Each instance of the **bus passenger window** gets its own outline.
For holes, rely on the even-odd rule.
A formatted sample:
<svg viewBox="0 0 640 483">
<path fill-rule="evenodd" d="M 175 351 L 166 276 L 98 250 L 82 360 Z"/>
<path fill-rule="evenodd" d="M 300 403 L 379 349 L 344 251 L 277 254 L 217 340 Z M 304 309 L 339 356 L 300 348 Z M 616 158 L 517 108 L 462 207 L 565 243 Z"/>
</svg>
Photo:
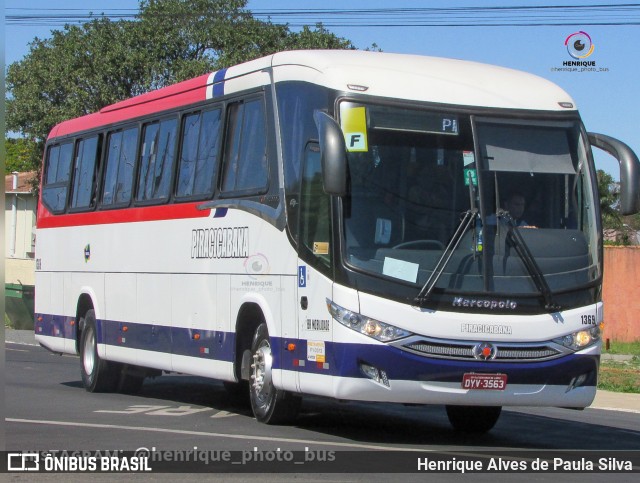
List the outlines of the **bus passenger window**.
<svg viewBox="0 0 640 483">
<path fill-rule="evenodd" d="M 255 99 L 247 102 L 233 104 L 229 110 L 229 128 L 226 145 L 225 164 L 222 186 L 222 190 L 226 192 L 235 191 L 241 191 L 264 192 L 268 182 L 268 170 L 267 163 L 265 117 L 263 104 L 261 99 Z"/>
<path fill-rule="evenodd" d="M 170 186 L 175 157 L 174 152 L 177 123 L 177 119 L 170 119 L 159 122 L 149 123 L 144 128 L 143 144 L 140 158 L 140 174 L 136 199 L 140 201 L 159 200 L 168 199 L 170 192 Z"/>
<path fill-rule="evenodd" d="M 213 192 L 219 150 L 221 109 L 186 115 L 183 124 L 183 133 L 176 195 L 179 197 L 210 196 Z"/>
<path fill-rule="evenodd" d="M 138 128 L 131 128 L 126 130 L 115 132 L 110 134 L 108 139 L 106 172 L 104 181 L 102 201 L 103 205 L 116 205 L 128 203 L 131 198 L 131 194 L 138 137 Z"/>
<path fill-rule="evenodd" d="M 64 211 L 66 204 L 71 163 L 73 155 L 73 142 L 57 145 L 50 147 L 45 165 L 45 182 L 42 196 L 44 204 L 54 213 L 60 213 Z"/>
<path fill-rule="evenodd" d="M 299 239 L 301 246 L 313 255 L 316 260 L 326 267 L 330 266 L 331 258 L 330 241 L 331 237 L 330 222 L 331 218 L 330 211 L 330 198 L 324 191 L 323 187 L 319 145 L 314 143 L 308 145 L 305 154 L 302 179 L 300 204 Z"/>
<path fill-rule="evenodd" d="M 98 135 L 82 140 L 78 143 L 74 170 L 73 187 L 71 201 L 71 208 L 88 208 L 92 205 L 93 199 L 95 175 L 97 163 L 98 151 Z"/>
</svg>

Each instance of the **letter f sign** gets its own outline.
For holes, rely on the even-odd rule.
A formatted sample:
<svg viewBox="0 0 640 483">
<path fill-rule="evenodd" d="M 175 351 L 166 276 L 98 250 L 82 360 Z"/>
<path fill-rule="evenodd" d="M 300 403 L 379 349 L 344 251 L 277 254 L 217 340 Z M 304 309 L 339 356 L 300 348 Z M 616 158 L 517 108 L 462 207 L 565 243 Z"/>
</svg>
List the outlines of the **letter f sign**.
<svg viewBox="0 0 640 483">
<path fill-rule="evenodd" d="M 366 134 L 362 132 L 351 132 L 349 133 L 345 133 L 345 138 L 347 142 L 347 150 L 350 152 L 367 152 L 367 141 Z"/>
</svg>

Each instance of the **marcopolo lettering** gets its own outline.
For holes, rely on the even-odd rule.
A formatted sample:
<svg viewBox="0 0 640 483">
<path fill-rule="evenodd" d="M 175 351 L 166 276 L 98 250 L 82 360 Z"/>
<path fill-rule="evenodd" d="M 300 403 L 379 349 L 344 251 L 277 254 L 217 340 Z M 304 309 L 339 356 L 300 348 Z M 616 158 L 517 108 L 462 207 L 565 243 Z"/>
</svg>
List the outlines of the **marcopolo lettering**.
<svg viewBox="0 0 640 483">
<path fill-rule="evenodd" d="M 513 310 L 517 308 L 517 302 L 507 299 L 500 300 L 492 299 L 478 299 L 459 297 L 454 297 L 452 304 L 455 307 L 484 308 L 492 310 L 499 309 L 508 309 Z"/>
<path fill-rule="evenodd" d="M 231 227 L 227 228 L 193 229 L 191 239 L 191 259 L 214 259 L 247 258 L 249 255 L 249 231 L 248 227 Z"/>
</svg>

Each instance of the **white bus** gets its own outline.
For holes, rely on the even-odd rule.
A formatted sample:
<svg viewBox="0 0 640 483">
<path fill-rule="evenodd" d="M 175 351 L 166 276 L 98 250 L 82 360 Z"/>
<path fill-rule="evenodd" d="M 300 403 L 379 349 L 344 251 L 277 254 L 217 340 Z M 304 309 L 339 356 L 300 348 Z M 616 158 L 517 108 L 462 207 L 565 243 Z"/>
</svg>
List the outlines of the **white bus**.
<svg viewBox="0 0 640 483">
<path fill-rule="evenodd" d="M 609 137 L 587 133 L 569 94 L 544 79 L 509 69 L 456 60 L 360 51 L 294 51 L 275 54 L 105 107 L 100 112 L 61 123 L 51 131 L 46 147 L 37 228 L 36 339 L 51 352 L 79 354 L 82 379 L 87 391 L 136 391 L 147 377 L 171 371 L 221 379 L 229 389 L 248 392 L 256 419 L 277 424 L 295 416 L 302 394 L 346 400 L 445 405 L 454 428 L 481 433 L 494 427 L 503 406 L 544 406 L 584 408 L 594 399 L 601 346 L 602 238 L 592 144 L 611 152 L 621 162 L 622 212 L 631 213 L 640 210 L 640 172 L 638 159 L 626 145 Z"/>
</svg>

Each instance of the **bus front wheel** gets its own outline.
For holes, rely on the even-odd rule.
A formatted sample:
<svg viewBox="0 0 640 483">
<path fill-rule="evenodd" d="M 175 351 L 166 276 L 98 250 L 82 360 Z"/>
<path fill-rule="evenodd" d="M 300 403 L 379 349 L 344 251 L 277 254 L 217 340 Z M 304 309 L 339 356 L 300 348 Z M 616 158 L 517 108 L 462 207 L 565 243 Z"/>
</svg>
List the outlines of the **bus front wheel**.
<svg viewBox="0 0 640 483">
<path fill-rule="evenodd" d="M 502 408 L 499 406 L 459 406 L 447 405 L 446 410 L 449 420 L 454 429 L 465 433 L 480 434 L 485 433 L 492 429 L 496 423 L 501 413 Z"/>
<path fill-rule="evenodd" d="M 250 379 L 249 383 L 250 389 L 250 400 L 253 413 L 258 421 L 269 424 L 282 424 L 292 420 L 297 416 L 300 404 L 300 398 L 286 391 L 275 388 L 272 381 L 273 357 L 266 323 L 261 323 L 256 330 L 252 343 L 251 350 L 252 355 Z"/>
<path fill-rule="evenodd" d="M 88 310 L 80 324 L 82 328 L 80 348 L 81 375 L 83 384 L 86 390 L 90 392 L 111 392 L 116 390 L 118 382 L 118 373 L 116 365 L 100 358 L 97 351 L 96 322 L 94 309 Z"/>
</svg>

